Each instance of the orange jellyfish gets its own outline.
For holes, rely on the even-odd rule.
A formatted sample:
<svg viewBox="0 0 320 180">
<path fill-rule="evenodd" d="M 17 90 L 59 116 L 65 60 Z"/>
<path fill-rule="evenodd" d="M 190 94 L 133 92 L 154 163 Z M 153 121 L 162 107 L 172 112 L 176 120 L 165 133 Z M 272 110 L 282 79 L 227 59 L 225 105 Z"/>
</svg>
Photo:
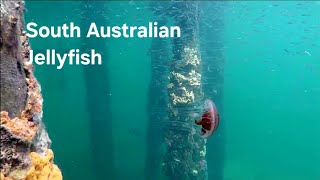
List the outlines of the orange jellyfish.
<svg viewBox="0 0 320 180">
<path fill-rule="evenodd" d="M 219 115 L 217 109 L 215 105 L 210 99 L 206 99 L 205 102 L 205 111 L 202 116 L 201 119 L 196 120 L 195 123 L 202 126 L 200 135 L 205 138 L 207 138 L 212 135 L 214 131 L 218 128 L 219 122 Z"/>
</svg>

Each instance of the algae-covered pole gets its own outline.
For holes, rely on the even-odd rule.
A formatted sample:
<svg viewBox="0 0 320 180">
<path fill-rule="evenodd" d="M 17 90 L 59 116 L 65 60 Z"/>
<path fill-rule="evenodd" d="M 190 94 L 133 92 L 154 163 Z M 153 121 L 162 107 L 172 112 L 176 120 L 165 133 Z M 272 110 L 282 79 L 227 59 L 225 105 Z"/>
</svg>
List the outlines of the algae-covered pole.
<svg viewBox="0 0 320 180">
<path fill-rule="evenodd" d="M 0 179 L 50 179 L 62 180 L 62 175 L 59 169 L 53 162 L 53 151 L 50 149 L 51 141 L 46 131 L 44 123 L 42 121 L 42 102 L 43 102 L 40 85 L 34 75 L 33 66 L 26 63 L 29 59 L 30 45 L 24 29 L 24 1 L 6 1 L 0 0 L 1 17 L 0 44 L 1 59 L 0 63 L 1 73 L 1 116 L 0 137 L 1 143 L 0 147 L 1 151 L 0 158 Z"/>
<path fill-rule="evenodd" d="M 196 106 L 196 110 L 200 106 L 203 99 L 203 95 L 201 87 L 201 62 L 199 42 L 199 7 L 198 2 L 175 2 L 170 9 L 170 13 L 176 25 L 180 26 L 181 30 L 181 38 L 174 39 L 173 44 L 173 57 L 172 64 L 170 68 L 170 72 L 168 88 L 169 97 L 170 101 L 168 105 L 169 111 L 169 119 L 172 123 L 167 128 L 165 134 L 165 141 L 167 145 L 167 151 L 165 157 L 164 166 L 168 177 L 172 180 L 182 179 L 187 180 L 207 180 L 207 168 L 205 156 L 206 151 L 205 140 L 199 136 L 199 133 L 193 128 L 194 118 L 193 114 Z"/>
</svg>

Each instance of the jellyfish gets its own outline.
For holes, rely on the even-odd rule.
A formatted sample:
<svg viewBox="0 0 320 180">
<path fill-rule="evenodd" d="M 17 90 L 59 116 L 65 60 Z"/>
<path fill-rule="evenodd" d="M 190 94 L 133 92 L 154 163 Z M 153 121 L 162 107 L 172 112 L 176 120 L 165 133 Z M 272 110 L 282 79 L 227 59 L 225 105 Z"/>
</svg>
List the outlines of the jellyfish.
<svg viewBox="0 0 320 180">
<path fill-rule="evenodd" d="M 176 133 L 182 131 L 189 133 L 193 135 L 202 137 L 207 138 L 218 128 L 219 118 L 218 112 L 214 103 L 209 99 L 208 99 L 198 105 L 198 102 L 191 106 L 190 105 L 186 106 L 169 106 L 170 112 L 167 117 L 163 117 L 160 121 L 155 121 L 150 128 L 159 129 L 172 133 L 172 137 Z M 154 108 L 153 111 L 157 118 L 161 113 L 167 113 L 168 109 Z M 199 133 L 196 130 L 201 129 Z M 167 144 L 171 144 L 169 141 Z"/>
<path fill-rule="evenodd" d="M 200 125 L 202 126 L 200 135 L 204 138 L 207 138 L 212 135 L 214 131 L 218 128 L 219 122 L 219 115 L 217 109 L 215 105 L 210 99 L 206 99 L 205 102 L 205 109 L 203 114 L 201 118 L 195 121 L 195 124 Z"/>
</svg>

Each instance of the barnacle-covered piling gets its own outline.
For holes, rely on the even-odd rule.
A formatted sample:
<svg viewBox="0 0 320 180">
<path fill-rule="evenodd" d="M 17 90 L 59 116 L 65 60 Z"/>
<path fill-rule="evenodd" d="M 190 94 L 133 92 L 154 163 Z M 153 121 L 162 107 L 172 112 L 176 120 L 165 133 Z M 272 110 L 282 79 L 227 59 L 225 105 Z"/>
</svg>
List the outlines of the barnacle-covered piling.
<svg viewBox="0 0 320 180">
<path fill-rule="evenodd" d="M 181 29 L 181 38 L 175 38 L 173 41 L 173 58 L 171 63 L 168 88 L 169 100 L 168 106 L 169 110 L 169 121 L 173 122 L 167 125 L 165 135 L 165 140 L 167 148 L 163 164 L 166 175 L 172 180 L 180 179 L 189 180 L 203 180 L 207 179 L 207 165 L 205 157 L 206 151 L 205 140 L 199 136 L 199 132 L 195 130 L 192 124 L 195 120 L 193 115 L 194 110 L 198 108 L 203 100 L 203 94 L 201 86 L 201 60 L 199 43 L 199 7 L 198 2 L 185 2 L 172 2 L 170 7 L 167 13 Z"/>
<path fill-rule="evenodd" d="M 62 179 L 62 175 L 58 167 L 52 163 L 53 153 L 50 149 L 51 142 L 42 121 L 42 98 L 40 86 L 33 73 L 33 66 L 26 63 L 28 61 L 30 46 L 26 34 L 23 30 L 23 25 L 24 1 L 6 1 L 0 0 L 1 14 L 1 45 L 1 66 L 1 123 L 0 128 L 1 134 L 1 150 L 0 161 L 1 179 L 12 180 L 16 180 L 41 179 L 41 177 L 46 177 L 46 179 L 57 180 Z M 44 164 L 40 161 L 33 161 L 35 156 L 41 159 L 49 157 Z"/>
</svg>

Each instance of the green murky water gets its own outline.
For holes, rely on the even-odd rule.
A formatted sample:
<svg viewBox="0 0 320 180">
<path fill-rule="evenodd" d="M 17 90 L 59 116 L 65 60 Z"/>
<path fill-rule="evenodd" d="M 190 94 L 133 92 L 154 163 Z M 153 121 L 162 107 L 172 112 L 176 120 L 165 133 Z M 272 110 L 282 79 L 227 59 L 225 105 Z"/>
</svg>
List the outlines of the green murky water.
<svg viewBox="0 0 320 180">
<path fill-rule="evenodd" d="M 319 2 L 303 2 L 299 1 L 281 2 L 277 1 L 265 2 L 233 2 L 200 2 L 201 20 L 201 32 L 199 37 L 201 41 L 202 59 L 205 63 L 203 68 L 204 89 L 206 96 L 214 100 L 221 111 L 221 123 L 219 129 L 208 141 L 207 156 L 209 180 L 320 180 L 320 107 L 320 20 Z M 160 85 L 151 83 L 158 76 L 152 76 L 154 68 L 159 68 L 152 61 L 150 54 L 152 39 L 86 39 L 82 38 L 66 39 L 48 39 L 36 38 L 30 40 L 32 48 L 38 53 L 51 48 L 64 53 L 73 48 L 93 48 L 104 54 L 103 65 L 97 66 L 65 65 L 62 70 L 57 70 L 55 66 L 35 66 L 36 75 L 41 84 L 44 98 L 44 120 L 53 143 L 52 147 L 55 153 L 55 161 L 61 169 L 66 180 L 104 179 L 109 180 L 143 179 L 150 170 L 145 166 L 148 158 L 159 159 L 161 154 L 154 153 L 148 156 L 151 139 L 158 141 L 148 123 L 154 118 L 150 117 L 153 95 L 149 90 Z M 87 3 L 74 1 L 64 2 L 46 1 L 26 1 L 26 23 L 33 21 L 41 25 L 61 25 L 71 21 L 83 26 L 91 22 L 102 24 L 127 24 L 143 25 L 160 17 L 154 17 L 150 7 L 150 2 L 137 2 L 103 1 Z M 159 168 L 161 161 L 153 160 L 157 165 L 152 180 L 165 179 Z M 223 77 L 211 73 L 213 68 L 219 68 L 223 73 Z M 159 109 L 165 110 L 165 104 L 159 104 Z M 166 96 L 166 87 L 160 95 Z M 153 142 L 160 145 L 164 142 Z M 159 50 L 167 48 L 159 46 Z M 170 67 L 162 66 L 164 70 Z"/>
</svg>

